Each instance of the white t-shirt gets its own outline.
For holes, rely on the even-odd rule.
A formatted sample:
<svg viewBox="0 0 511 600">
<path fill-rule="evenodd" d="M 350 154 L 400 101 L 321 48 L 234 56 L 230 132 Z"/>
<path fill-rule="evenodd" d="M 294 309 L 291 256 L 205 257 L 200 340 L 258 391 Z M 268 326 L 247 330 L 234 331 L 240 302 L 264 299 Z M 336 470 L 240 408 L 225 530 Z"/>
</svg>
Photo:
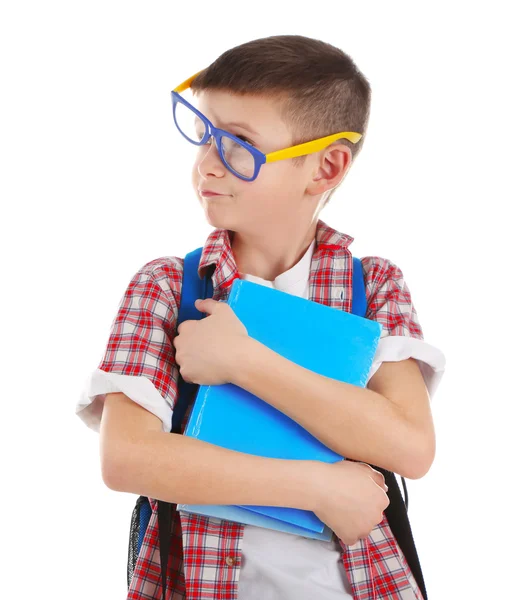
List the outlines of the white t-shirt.
<svg viewBox="0 0 511 600">
<path fill-rule="evenodd" d="M 351 589 L 341 557 L 339 543 L 334 539 L 328 542 L 246 525 L 241 543 L 242 559 L 238 595 L 238 600 L 331 600 L 352 599 Z M 169 406 L 146 377 L 114 374 L 96 369 L 91 375 L 75 410 L 79 417 L 92 429 L 98 432 L 105 394 L 120 391 L 160 418 L 166 426 L 165 430 L 170 432 Z M 369 380 L 383 362 L 404 360 L 411 357 L 417 359 L 431 399 L 444 372 L 445 358 L 441 351 L 422 340 L 405 336 L 388 336 L 381 338 L 369 375 Z M 315 245 L 315 239 L 300 261 L 293 267 L 280 275 L 272 282 L 247 274 L 240 274 L 241 278 L 307 299 L 310 268 Z"/>
</svg>

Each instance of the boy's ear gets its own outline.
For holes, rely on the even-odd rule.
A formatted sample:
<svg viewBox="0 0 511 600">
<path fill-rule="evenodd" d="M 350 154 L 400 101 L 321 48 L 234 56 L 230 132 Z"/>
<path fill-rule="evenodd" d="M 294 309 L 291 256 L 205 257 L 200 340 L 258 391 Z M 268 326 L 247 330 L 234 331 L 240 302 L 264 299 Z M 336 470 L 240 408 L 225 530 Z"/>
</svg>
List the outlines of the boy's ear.
<svg viewBox="0 0 511 600">
<path fill-rule="evenodd" d="M 339 144 L 335 144 L 320 152 L 318 164 L 316 163 L 312 178 L 308 185 L 306 190 L 310 195 L 315 196 L 323 193 L 337 186 L 342 180 L 351 166 L 352 160 L 351 149 L 347 146 Z"/>
</svg>

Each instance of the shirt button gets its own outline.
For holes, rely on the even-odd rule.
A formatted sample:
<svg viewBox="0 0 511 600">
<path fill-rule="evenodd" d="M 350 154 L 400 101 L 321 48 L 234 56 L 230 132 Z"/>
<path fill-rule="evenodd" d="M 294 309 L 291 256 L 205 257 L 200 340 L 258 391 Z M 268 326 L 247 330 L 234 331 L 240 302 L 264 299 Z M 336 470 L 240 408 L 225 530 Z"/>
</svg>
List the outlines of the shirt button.
<svg viewBox="0 0 511 600">
<path fill-rule="evenodd" d="M 231 556 L 230 556 L 226 558 L 226 564 L 231 567 L 234 566 L 235 562 L 236 562 L 236 558 Z"/>
</svg>

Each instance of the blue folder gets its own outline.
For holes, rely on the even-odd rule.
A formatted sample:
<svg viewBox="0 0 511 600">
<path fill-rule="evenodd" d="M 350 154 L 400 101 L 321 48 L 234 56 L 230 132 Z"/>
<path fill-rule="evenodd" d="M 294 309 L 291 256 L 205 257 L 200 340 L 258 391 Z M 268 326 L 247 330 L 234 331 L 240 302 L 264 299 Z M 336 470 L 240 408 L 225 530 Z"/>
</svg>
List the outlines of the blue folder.
<svg viewBox="0 0 511 600">
<path fill-rule="evenodd" d="M 378 323 L 350 313 L 251 282 L 238 279 L 232 285 L 228 303 L 247 329 L 249 335 L 291 361 L 321 375 L 365 388 L 383 327 Z M 328 463 L 338 462 L 344 458 L 326 446 L 286 415 L 252 394 L 232 383 L 214 386 L 200 386 L 184 434 L 232 450 L 265 457 L 300 460 L 318 460 Z M 313 512 L 290 507 L 189 505 L 178 504 L 178 510 L 270 528 L 319 539 L 331 539 L 331 532 Z"/>
</svg>

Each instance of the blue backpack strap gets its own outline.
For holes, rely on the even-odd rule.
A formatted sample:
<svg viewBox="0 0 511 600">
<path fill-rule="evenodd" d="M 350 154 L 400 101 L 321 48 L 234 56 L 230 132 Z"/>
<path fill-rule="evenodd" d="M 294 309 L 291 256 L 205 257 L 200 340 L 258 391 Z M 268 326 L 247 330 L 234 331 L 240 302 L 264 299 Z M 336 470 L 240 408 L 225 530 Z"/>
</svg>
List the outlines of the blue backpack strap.
<svg viewBox="0 0 511 600">
<path fill-rule="evenodd" d="M 195 301 L 200 298 L 204 299 L 213 297 L 213 285 L 210 277 L 206 275 L 202 280 L 198 274 L 198 269 L 202 253 L 202 248 L 199 248 L 187 254 L 184 260 L 184 265 L 181 298 L 177 322 L 177 327 L 183 322 L 189 320 L 199 320 L 206 316 L 195 307 Z M 172 433 L 180 433 L 183 420 L 187 409 L 197 389 L 197 384 L 187 383 L 179 376 L 178 393 L 173 413 L 172 424 Z"/>
<path fill-rule="evenodd" d="M 202 253 L 202 247 L 187 254 L 184 260 L 181 299 L 176 327 L 183 322 L 189 320 L 198 320 L 207 316 L 195 307 L 195 300 L 213 297 L 213 283 L 208 273 L 202 280 L 197 273 Z M 168 559 L 170 547 L 171 514 L 172 508 L 170 503 L 158 500 L 157 514 L 159 534 L 160 564 L 161 574 L 162 598 L 166 598 L 166 578 Z M 183 420 L 187 409 L 195 396 L 198 388 L 197 384 L 185 382 L 179 375 L 178 392 L 173 413 L 171 433 L 180 434 Z"/>
<path fill-rule="evenodd" d="M 194 304 L 197 299 L 203 299 L 212 297 L 213 293 L 211 278 L 206 276 L 201 280 L 198 274 L 198 269 L 200 262 L 203 248 L 199 248 L 187 254 L 184 260 L 182 288 L 181 293 L 181 301 L 179 309 L 177 324 L 178 325 L 187 320 L 199 320 L 205 315 L 197 309 Z"/>
<path fill-rule="evenodd" d="M 353 260 L 352 306 L 352 314 L 359 316 L 365 317 L 367 309 L 367 301 L 365 289 L 365 282 L 361 260 L 352 256 Z"/>
</svg>

